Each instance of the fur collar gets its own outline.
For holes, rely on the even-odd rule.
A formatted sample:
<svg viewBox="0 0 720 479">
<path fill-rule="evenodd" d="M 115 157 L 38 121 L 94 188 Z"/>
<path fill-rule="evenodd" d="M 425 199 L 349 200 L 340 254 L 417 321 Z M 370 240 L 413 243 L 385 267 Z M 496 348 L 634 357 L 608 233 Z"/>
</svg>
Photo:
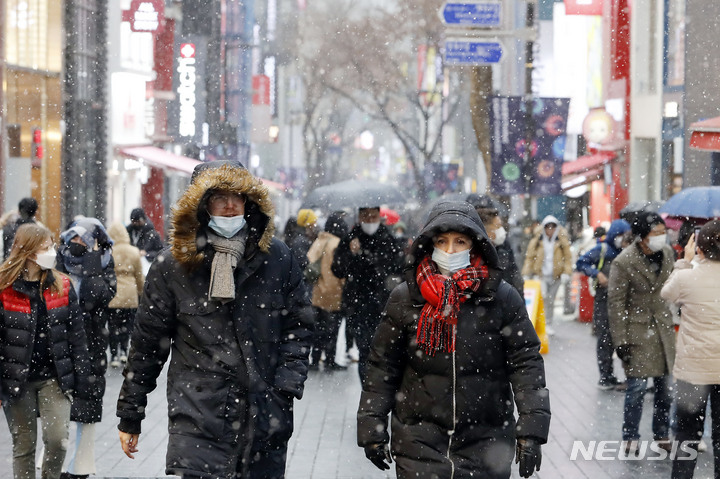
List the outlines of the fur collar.
<svg viewBox="0 0 720 479">
<path fill-rule="evenodd" d="M 268 189 L 261 181 L 244 168 L 224 165 L 219 167 L 205 170 L 189 185 L 185 192 L 172 209 L 172 229 L 170 243 L 172 256 L 181 264 L 191 270 L 201 266 L 205 256 L 202 249 L 206 242 L 205 232 L 200 223 L 198 212 L 204 207 L 208 191 L 218 189 L 244 194 L 247 198 L 245 214 L 249 229 L 247 255 L 257 250 L 268 253 L 274 232 L 274 209 Z"/>
</svg>

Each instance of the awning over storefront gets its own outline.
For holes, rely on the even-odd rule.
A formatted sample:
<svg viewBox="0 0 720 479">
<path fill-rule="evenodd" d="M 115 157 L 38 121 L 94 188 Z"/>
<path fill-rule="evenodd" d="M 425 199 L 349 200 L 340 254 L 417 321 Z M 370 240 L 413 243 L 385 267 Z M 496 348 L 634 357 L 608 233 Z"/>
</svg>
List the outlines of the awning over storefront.
<svg viewBox="0 0 720 479">
<path fill-rule="evenodd" d="M 121 148 L 120 153 L 126 156 L 133 158 L 141 159 L 148 164 L 163 169 L 168 169 L 186 174 L 187 176 L 191 175 L 196 165 L 201 163 L 199 160 L 174 154 L 166 150 L 151 146 Z"/>
<path fill-rule="evenodd" d="M 178 172 L 187 176 L 191 176 L 194 169 L 201 161 L 191 158 L 174 154 L 166 150 L 152 146 L 139 146 L 123 148 L 119 150 L 121 154 L 132 158 L 141 159 L 146 163 L 152 166 L 167 170 Z M 260 178 L 264 185 L 279 191 L 284 191 L 285 187 L 280 183 Z"/>
<path fill-rule="evenodd" d="M 690 140 L 690 147 L 695 149 L 716 152 L 720 152 L 720 117 L 716 117 L 705 120 L 692 123 L 689 128 L 691 133 Z"/>
<path fill-rule="evenodd" d="M 604 175 L 605 166 L 612 162 L 616 156 L 614 152 L 610 151 L 603 151 L 580 157 L 573 161 L 568 161 L 563 164 L 562 171 L 562 190 L 566 191 L 573 188 L 590 183 L 597 180 L 603 179 Z"/>
</svg>

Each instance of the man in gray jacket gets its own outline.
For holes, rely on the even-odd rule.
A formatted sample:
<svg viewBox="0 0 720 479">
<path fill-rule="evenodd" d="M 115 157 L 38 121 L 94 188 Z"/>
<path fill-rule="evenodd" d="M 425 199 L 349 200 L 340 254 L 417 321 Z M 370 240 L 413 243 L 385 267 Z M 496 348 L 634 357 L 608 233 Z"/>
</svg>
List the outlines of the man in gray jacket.
<svg viewBox="0 0 720 479">
<path fill-rule="evenodd" d="M 627 385 L 622 433 L 626 452 L 633 453 L 638 449 L 639 427 L 648 378 L 652 378 L 655 389 L 653 417 L 653 433 L 659 447 L 669 449 L 669 413 L 672 400 L 669 379 L 675 355 L 675 336 L 671 312 L 660 295 L 661 289 L 673 269 L 674 253 L 666 240 L 666 228 L 663 220 L 657 213 L 642 212 L 631 222 L 631 231 L 636 237 L 635 242 L 620 253 L 612 263 L 608 285 L 608 310 L 612 340 L 616 347 L 617 354 L 623 362 L 627 379 Z"/>
</svg>

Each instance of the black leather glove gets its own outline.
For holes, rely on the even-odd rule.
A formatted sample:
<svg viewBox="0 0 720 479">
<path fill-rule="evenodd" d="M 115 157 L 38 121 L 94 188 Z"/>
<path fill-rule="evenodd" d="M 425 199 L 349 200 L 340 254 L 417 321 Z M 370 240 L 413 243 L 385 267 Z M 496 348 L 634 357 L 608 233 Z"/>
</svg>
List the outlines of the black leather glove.
<svg viewBox="0 0 720 479">
<path fill-rule="evenodd" d="M 516 457 L 515 462 L 519 464 L 519 473 L 521 477 L 526 478 L 532 476 L 536 469 L 538 472 L 540 469 L 542 457 L 540 442 L 532 438 L 518 438 L 516 448 Z"/>
<path fill-rule="evenodd" d="M 616 351 L 617 355 L 624 363 L 628 363 L 632 356 L 632 349 L 631 345 L 627 344 L 623 344 L 616 347 Z"/>
<path fill-rule="evenodd" d="M 364 447 L 366 456 L 375 466 L 381 470 L 386 470 L 390 469 L 390 463 L 392 463 L 389 447 L 387 444 L 373 444 Z"/>
</svg>

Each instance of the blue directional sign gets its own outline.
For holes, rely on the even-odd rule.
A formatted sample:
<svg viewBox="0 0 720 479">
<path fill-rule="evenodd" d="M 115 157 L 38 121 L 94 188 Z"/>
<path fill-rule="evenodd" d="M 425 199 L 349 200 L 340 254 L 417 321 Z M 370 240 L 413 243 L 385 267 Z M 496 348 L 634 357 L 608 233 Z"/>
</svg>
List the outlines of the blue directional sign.
<svg viewBox="0 0 720 479">
<path fill-rule="evenodd" d="M 485 65 L 498 63 L 502 57 L 503 53 L 503 46 L 499 41 L 475 40 L 471 39 L 467 40 L 463 39 L 448 39 L 445 44 L 445 63 L 452 65 Z"/>
<path fill-rule="evenodd" d="M 501 3 L 493 1 L 476 1 L 469 0 L 458 2 L 445 2 L 440 11 L 441 18 L 446 25 L 473 27 L 499 27 L 501 24 Z"/>
</svg>

